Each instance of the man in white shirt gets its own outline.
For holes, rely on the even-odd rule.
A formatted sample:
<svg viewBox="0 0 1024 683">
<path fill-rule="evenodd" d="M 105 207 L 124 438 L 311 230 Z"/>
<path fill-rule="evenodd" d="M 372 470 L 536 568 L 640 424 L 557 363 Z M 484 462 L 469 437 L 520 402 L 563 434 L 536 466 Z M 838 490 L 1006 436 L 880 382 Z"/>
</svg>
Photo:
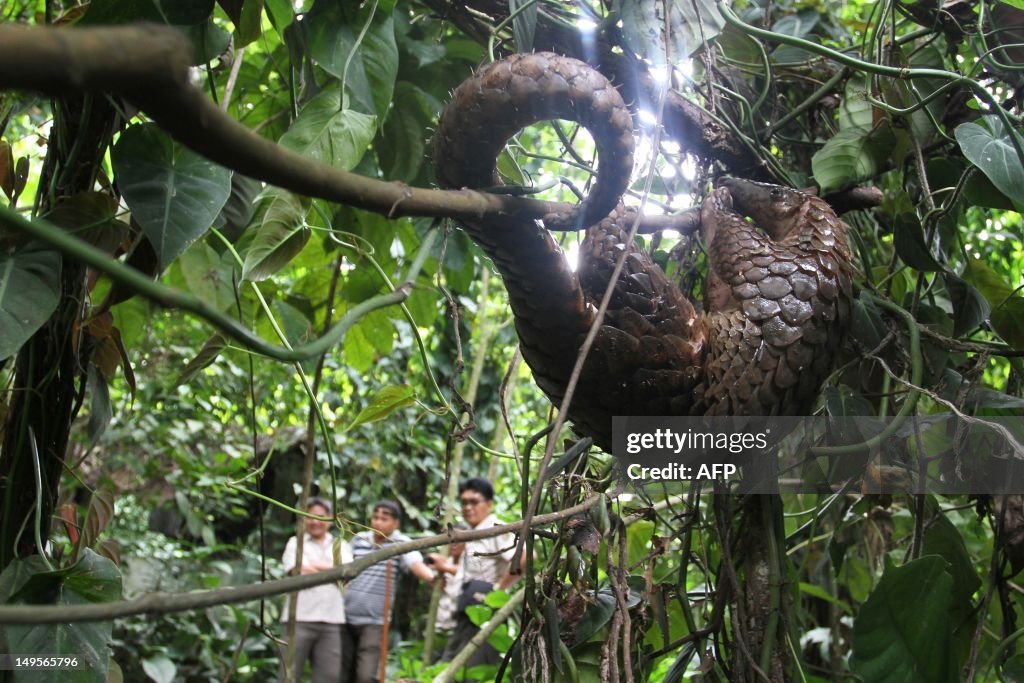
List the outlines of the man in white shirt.
<svg viewBox="0 0 1024 683">
<path fill-rule="evenodd" d="M 442 659 L 449 662 L 479 630 L 465 613 L 465 606 L 481 602 L 476 598 L 493 590 L 501 590 L 513 584 L 519 578 L 510 574 L 510 562 L 515 550 L 515 537 L 511 532 L 497 536 L 467 542 L 452 580 L 459 582 L 461 593 L 458 603 L 455 630 L 445 649 Z M 475 477 L 461 482 L 459 488 L 459 499 L 464 519 L 470 528 L 476 530 L 494 527 L 499 523 L 493 512 L 494 488 L 487 479 Z M 497 664 L 501 661 L 498 653 L 489 645 L 485 644 L 475 652 L 465 666 L 469 667 L 480 664 Z M 449 572 L 453 567 L 442 565 L 437 567 L 438 571 Z"/>
<path fill-rule="evenodd" d="M 341 626 L 345 621 L 344 605 L 341 591 L 337 583 L 329 583 L 304 590 L 290 597 L 295 600 L 294 681 L 299 682 L 307 658 L 312 660 L 312 683 L 333 683 L 338 680 L 341 664 Z M 283 557 L 283 564 L 289 574 L 309 574 L 327 570 L 352 561 L 351 551 L 345 540 L 336 541 L 328 531 L 329 522 L 307 516 L 304 523 L 305 527 L 301 568 L 296 572 L 297 537 L 293 537 L 288 541 Z M 329 518 L 333 516 L 331 505 L 325 499 L 313 497 L 307 502 L 307 512 L 318 517 Z M 292 605 L 289 600 L 281 617 L 286 627 L 291 617 Z M 279 679 L 285 681 L 283 652 Z"/>
</svg>

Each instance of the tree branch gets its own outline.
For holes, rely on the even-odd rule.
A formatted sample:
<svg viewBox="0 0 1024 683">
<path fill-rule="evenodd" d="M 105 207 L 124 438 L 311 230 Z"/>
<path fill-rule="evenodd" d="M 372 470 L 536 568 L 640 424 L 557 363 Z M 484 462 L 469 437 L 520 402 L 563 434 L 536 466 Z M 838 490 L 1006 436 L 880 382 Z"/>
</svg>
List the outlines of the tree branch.
<svg viewBox="0 0 1024 683">
<path fill-rule="evenodd" d="M 134 600 L 86 605 L 38 605 L 0 606 L 0 624 L 46 624 L 107 621 L 112 619 L 145 614 L 150 615 L 176 613 L 218 605 L 243 603 L 302 590 L 337 581 L 349 580 L 376 563 L 407 552 L 447 544 L 460 543 L 492 537 L 522 529 L 525 524 L 521 521 L 479 530 L 456 531 L 388 545 L 351 562 L 326 571 L 238 587 L 185 593 L 151 593 Z M 534 517 L 530 527 L 547 525 L 589 510 L 600 497 L 595 495 L 578 505 L 564 510 Z"/>
<path fill-rule="evenodd" d="M 186 38 L 175 29 L 154 25 L 94 28 L 40 28 L 12 25 L 0 26 L 0 90 L 18 89 L 39 91 L 58 96 L 77 91 L 104 92 L 120 95 L 141 109 L 176 140 L 205 157 L 236 172 L 306 196 L 317 197 L 393 217 L 416 216 L 476 219 L 492 214 L 512 215 L 535 219 L 568 211 L 568 204 L 466 190 L 446 191 L 411 187 L 400 182 L 387 182 L 336 169 L 302 156 L 257 135 L 220 110 L 205 94 L 191 84 L 188 77 L 190 47 Z"/>
</svg>

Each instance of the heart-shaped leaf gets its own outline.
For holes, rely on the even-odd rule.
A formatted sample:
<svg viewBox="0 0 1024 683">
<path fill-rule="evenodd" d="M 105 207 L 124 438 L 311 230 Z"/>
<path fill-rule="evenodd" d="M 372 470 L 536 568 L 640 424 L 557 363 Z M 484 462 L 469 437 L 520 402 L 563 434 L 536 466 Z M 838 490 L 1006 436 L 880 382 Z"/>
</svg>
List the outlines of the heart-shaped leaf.
<svg viewBox="0 0 1024 683">
<path fill-rule="evenodd" d="M 893 683 L 909 681 L 928 681 L 932 683 L 952 683 L 960 678 L 953 655 L 949 610 L 952 600 L 953 579 L 948 572 L 946 561 L 935 555 L 923 557 L 902 566 L 888 568 L 854 622 L 852 669 L 863 681 L 873 683 Z"/>
<path fill-rule="evenodd" d="M 1017 154 L 1010 137 L 1011 133 L 1004 126 L 1002 121 L 996 115 L 988 115 L 982 118 L 984 125 L 974 122 L 963 123 L 955 129 L 955 136 L 965 156 L 989 178 L 998 190 L 1017 203 L 1024 204 L 1024 164 Z M 1024 137 L 1017 131 L 1012 132 L 1023 149 Z"/>
<path fill-rule="evenodd" d="M 346 92 L 351 98 L 354 106 L 365 114 L 375 114 L 382 119 L 389 109 L 398 72 L 399 56 L 392 14 L 395 2 L 364 3 L 361 9 L 357 3 L 340 3 L 333 0 L 318 0 L 302 23 L 310 53 L 315 61 L 329 73 L 343 81 Z"/>
<path fill-rule="evenodd" d="M 868 131 L 860 128 L 850 128 L 843 130 L 827 141 L 825 145 L 812 156 L 812 168 L 815 180 L 819 185 L 823 194 L 845 187 L 863 179 L 874 176 L 879 170 L 893 148 L 894 140 L 892 133 L 887 126 Z"/>
<path fill-rule="evenodd" d="M 363 157 L 375 133 L 376 117 L 340 107 L 340 93 L 336 87 L 322 92 L 305 105 L 299 115 L 279 141 L 282 146 L 331 166 L 347 171 L 355 167 Z"/>
<path fill-rule="evenodd" d="M 0 252 L 0 360 L 10 357 L 43 325 L 57 307 L 60 294 L 60 257 L 56 252 L 43 250 L 38 244 L 30 244 L 11 253 Z"/>
<path fill-rule="evenodd" d="M 258 231 L 246 255 L 242 271 L 242 278 L 254 282 L 266 279 L 281 269 L 302 250 L 312 233 L 304 220 L 309 206 L 305 200 L 289 192 L 275 188 L 268 191 L 261 205 L 262 215 L 260 219 Z"/>
<path fill-rule="evenodd" d="M 979 291 L 965 281 L 947 272 L 945 276 L 946 287 L 952 304 L 954 323 L 954 336 L 959 337 L 973 330 L 988 318 L 991 310 L 989 304 Z"/>
<path fill-rule="evenodd" d="M 0 601 L 11 604 L 71 605 L 113 602 L 121 598 L 121 577 L 115 565 L 108 559 L 86 548 L 73 566 L 49 572 L 38 556 L 14 560 L 0 576 Z M 85 663 L 84 667 L 71 670 L 37 671 L 30 680 L 42 683 L 82 683 L 106 680 L 106 672 L 110 657 L 109 643 L 112 631 L 112 621 L 15 626 L 7 625 L 0 633 L 0 646 L 10 652 L 76 656 Z"/>
<path fill-rule="evenodd" d="M 229 197 L 232 172 L 209 161 L 174 141 L 155 124 L 146 123 L 130 127 L 123 133 L 111 152 L 111 161 L 120 190 L 134 217 L 151 243 L 163 269 L 211 227 Z"/>
</svg>

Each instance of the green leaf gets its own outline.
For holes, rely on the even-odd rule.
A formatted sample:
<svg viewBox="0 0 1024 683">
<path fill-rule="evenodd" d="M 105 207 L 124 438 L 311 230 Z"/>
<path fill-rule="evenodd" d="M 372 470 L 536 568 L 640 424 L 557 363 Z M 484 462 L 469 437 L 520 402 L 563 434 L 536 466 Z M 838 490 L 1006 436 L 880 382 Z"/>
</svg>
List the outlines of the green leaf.
<svg viewBox="0 0 1024 683">
<path fill-rule="evenodd" d="M 1024 0 L 998 0 L 998 1 L 1021 10 L 1024 10 Z"/>
<path fill-rule="evenodd" d="M 967 262 L 963 275 L 965 280 L 977 288 L 991 307 L 990 320 L 992 326 L 1005 342 L 1016 349 L 1024 349 L 1024 298 L 1014 295 L 1014 288 L 997 273 L 981 260 L 972 259 Z"/>
<path fill-rule="evenodd" d="M 220 255 L 205 242 L 198 242 L 181 255 L 179 263 L 184 280 L 190 292 L 195 296 L 221 311 L 227 310 L 235 305 L 235 292 L 233 284 L 233 274 L 236 263 L 231 253 L 227 251 Z"/>
<path fill-rule="evenodd" d="M 951 646 L 951 625 L 948 617 L 953 579 L 947 571 L 947 563 L 938 556 L 926 556 L 902 566 L 888 568 L 854 622 L 852 669 L 866 683 L 954 683 L 959 677 Z"/>
<path fill-rule="evenodd" d="M 177 672 L 176 664 L 165 655 L 159 654 L 142 659 L 142 666 L 144 671 L 149 678 L 157 683 L 173 683 Z"/>
<path fill-rule="evenodd" d="M 894 248 L 901 259 L 910 267 L 920 271 L 933 272 L 944 270 L 943 266 L 934 257 L 925 243 L 923 230 L 915 215 L 909 214 L 903 214 L 896 219 L 894 227 Z"/>
<path fill-rule="evenodd" d="M 294 306 L 285 301 L 279 300 L 274 300 L 269 304 L 276 321 L 289 343 L 294 346 L 304 344 L 315 334 L 311 323 L 304 313 Z M 265 338 L 277 343 L 280 339 L 266 317 L 261 317 L 258 326 L 258 332 Z M 316 367 L 314 361 L 311 367 Z"/>
<path fill-rule="evenodd" d="M 285 190 L 272 188 L 266 194 L 261 205 L 262 215 L 258 220 L 259 227 L 255 237 L 245 256 L 242 272 L 243 279 L 255 282 L 264 280 L 277 272 L 291 261 L 303 248 L 312 234 L 305 220 L 309 202 Z"/>
<path fill-rule="evenodd" d="M 418 327 L 428 328 L 432 325 L 439 312 L 438 305 L 438 294 L 434 290 L 431 283 L 425 283 L 420 279 L 406 301 L 406 305 Z"/>
<path fill-rule="evenodd" d="M 424 132 L 433 118 L 435 113 L 427 106 L 426 99 L 419 88 L 408 82 L 402 81 L 397 84 L 395 92 L 395 105 L 389 113 L 377 144 L 378 154 L 381 166 L 388 178 L 411 183 L 416 179 L 425 158 Z"/>
<path fill-rule="evenodd" d="M 415 401 L 415 393 L 410 385 L 403 384 L 401 385 L 384 387 L 378 391 L 371 401 L 369 405 L 362 410 L 345 430 L 347 432 L 360 425 L 378 421 L 384 419 L 397 410 L 412 405 Z"/>
<path fill-rule="evenodd" d="M 340 3 L 335 0 L 318 0 L 302 23 L 312 58 L 329 73 L 344 82 L 345 90 L 359 110 L 367 114 L 376 114 L 382 121 L 388 111 L 398 72 L 399 56 L 392 15 L 394 2 L 365 3 L 361 9 L 354 3 Z M 369 26 L 360 41 L 360 35 L 369 22 Z"/>
<path fill-rule="evenodd" d="M 880 314 L 876 305 L 868 298 L 862 297 L 853 301 L 852 307 L 853 321 L 851 328 L 852 337 L 864 348 L 870 350 L 877 348 L 888 333 L 889 329 Z"/>
<path fill-rule="evenodd" d="M 10 253 L 0 250 L 0 360 L 10 357 L 44 324 L 57 307 L 60 295 L 60 278 L 61 258 L 56 252 L 43 250 L 39 244 L 31 243 Z"/>
<path fill-rule="evenodd" d="M 124 131 L 111 152 L 111 161 L 120 190 L 134 217 L 151 243 L 163 269 L 209 229 L 228 199 L 231 186 L 231 172 L 209 161 L 174 141 L 154 123 L 134 125 Z"/>
<path fill-rule="evenodd" d="M 86 517 L 81 529 L 81 536 L 76 550 L 77 556 L 81 555 L 86 548 L 90 548 L 98 541 L 100 536 L 114 518 L 115 512 L 115 495 L 113 487 L 109 486 L 97 487 L 90 499 Z"/>
<path fill-rule="evenodd" d="M 37 557 L 14 560 L 0 575 L 0 601 L 10 604 L 39 604 L 64 606 L 113 602 L 121 598 L 121 578 L 115 564 L 87 548 L 72 567 L 50 572 Z M 112 632 L 112 621 L 93 623 L 65 623 L 53 625 L 5 626 L 2 633 L 7 642 L 0 644 L 8 652 L 77 656 L 85 662 L 85 668 L 73 670 L 35 672 L 31 680 L 40 683 L 90 683 L 105 679 L 110 656 L 109 643 Z"/>
<path fill-rule="evenodd" d="M 966 158 L 979 168 L 992 182 L 998 190 L 1017 203 L 1024 204 L 1024 167 L 1013 146 L 1010 135 L 996 115 L 986 115 L 983 119 L 985 126 L 975 122 L 963 123 L 955 129 L 955 136 Z M 1024 139 L 1018 131 L 1013 132 L 1020 145 L 1024 148 Z"/>
<path fill-rule="evenodd" d="M 700 49 L 704 42 L 712 39 L 722 31 L 726 23 L 712 0 L 695 0 L 691 2 L 662 3 L 657 0 L 617 0 L 614 6 L 621 17 L 622 31 L 629 47 L 656 65 L 664 65 L 670 59 L 674 62 L 690 56 Z M 666 29 L 671 42 L 670 54 L 666 56 L 665 37 Z M 663 8 L 668 5 L 668 19 L 666 23 Z"/>
<path fill-rule="evenodd" d="M 516 13 L 513 22 L 513 32 L 517 52 L 525 53 L 532 52 L 539 8 L 537 3 L 530 0 L 509 0 L 509 10 Z"/>
<path fill-rule="evenodd" d="M 840 130 L 858 129 L 863 130 L 870 130 L 874 124 L 874 106 L 869 102 L 866 87 L 865 79 L 854 77 L 848 82 L 838 112 Z"/>
<path fill-rule="evenodd" d="M 1008 299 L 991 313 L 990 320 L 994 329 L 1007 344 L 1017 350 L 1024 351 L 1024 298 L 1015 296 Z"/>
<path fill-rule="evenodd" d="M 875 175 L 882 166 L 892 148 L 894 138 L 887 126 L 870 131 L 854 128 L 843 130 L 827 141 L 823 147 L 814 154 L 811 161 L 814 177 L 823 194 L 854 184 L 858 181 Z"/>
<path fill-rule="evenodd" d="M 848 603 L 834 596 L 822 587 L 804 582 L 799 583 L 800 592 L 833 604 L 844 612 L 851 615 L 853 614 L 853 610 Z"/>
<path fill-rule="evenodd" d="M 192 63 L 197 66 L 207 64 L 226 52 L 231 42 L 231 35 L 226 31 L 215 24 L 212 20 L 182 29 L 193 45 Z"/>
<path fill-rule="evenodd" d="M 962 277 L 979 291 L 993 308 L 997 307 L 1013 294 L 1014 288 L 981 259 L 967 259 Z"/>
<path fill-rule="evenodd" d="M 89 421 L 86 428 L 87 448 L 91 449 L 95 446 L 106 430 L 113 416 L 109 387 L 105 378 L 100 370 L 94 365 L 90 364 L 88 371 L 88 377 L 87 382 L 90 399 Z"/>
<path fill-rule="evenodd" d="M 633 524 L 628 527 L 627 534 L 627 566 L 634 566 L 641 562 L 650 553 L 651 547 L 651 543 L 655 530 L 654 522 L 642 521 Z"/>
<path fill-rule="evenodd" d="M 496 610 L 505 605 L 511 597 L 508 592 L 501 590 L 498 590 L 488 593 L 484 600 L 484 604 Z"/>
<path fill-rule="evenodd" d="M 583 644 L 609 622 L 617 604 L 616 598 L 609 589 L 601 589 L 596 592 L 591 603 L 587 605 L 583 616 L 575 627 L 575 643 L 573 649 Z"/>
<path fill-rule="evenodd" d="M 264 0 L 247 0 L 242 4 L 240 16 L 237 23 L 236 32 L 238 43 L 238 47 L 243 47 L 256 40 L 261 36 L 261 23 L 264 5 Z"/>
<path fill-rule="evenodd" d="M 108 194 L 101 192 L 83 192 L 61 200 L 52 210 L 41 217 L 47 221 L 62 228 L 77 237 L 108 253 L 113 253 L 123 242 L 129 231 L 129 226 L 116 218 L 118 208 L 116 200 Z"/>
<path fill-rule="evenodd" d="M 361 329 L 366 339 L 372 346 L 376 352 L 382 356 L 387 356 L 391 354 L 394 344 L 395 330 L 391 318 L 386 310 L 376 310 L 369 313 L 359 321 L 357 327 Z M 401 315 L 397 307 L 393 309 L 396 315 Z"/>
<path fill-rule="evenodd" d="M 320 93 L 304 106 L 296 119 L 278 142 L 286 148 L 336 168 L 348 171 L 355 167 L 362 158 L 374 136 L 376 121 L 374 116 L 360 113 L 350 109 L 344 109 L 339 106 L 340 94 L 335 87 Z"/>
<path fill-rule="evenodd" d="M 944 277 L 947 290 L 949 294 L 953 310 L 954 327 L 953 331 L 954 337 L 959 337 L 975 329 L 990 316 L 990 305 L 977 289 L 958 277 L 947 272 Z"/>
<path fill-rule="evenodd" d="M 815 10 L 805 10 L 794 14 L 789 14 L 782 17 L 772 25 L 772 31 L 780 34 L 803 38 L 807 36 L 820 23 L 821 15 Z"/>
<path fill-rule="evenodd" d="M 927 521 L 927 530 L 924 535 L 922 555 L 940 555 L 950 566 L 946 569 L 952 577 L 952 607 L 966 612 L 970 610 L 973 595 L 981 585 L 981 581 L 977 574 L 974 561 L 969 553 L 959 530 L 944 514 L 939 513 Z"/>
<path fill-rule="evenodd" d="M 218 358 L 221 351 L 227 347 L 227 340 L 221 333 L 216 333 L 207 340 L 197 354 L 186 366 L 172 384 L 172 389 L 189 382 L 203 369 L 209 366 Z"/>
<path fill-rule="evenodd" d="M 285 28 L 292 24 L 295 18 L 292 3 L 288 0 L 266 0 L 266 5 L 267 13 L 270 18 L 273 25 L 279 32 L 283 32 Z"/>
</svg>

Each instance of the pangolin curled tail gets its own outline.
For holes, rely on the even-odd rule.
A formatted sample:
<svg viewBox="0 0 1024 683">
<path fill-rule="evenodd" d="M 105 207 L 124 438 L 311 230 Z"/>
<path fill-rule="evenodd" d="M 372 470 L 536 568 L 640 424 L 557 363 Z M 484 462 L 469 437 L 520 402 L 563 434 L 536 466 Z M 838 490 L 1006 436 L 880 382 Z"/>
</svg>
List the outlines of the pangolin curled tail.
<svg viewBox="0 0 1024 683">
<path fill-rule="evenodd" d="M 598 178 L 588 198 L 568 214 L 545 216 L 544 225 L 556 229 L 588 228 L 575 274 L 545 227 L 535 221 L 505 215 L 465 223 L 465 227 L 493 261 L 505 281 L 524 357 L 541 389 L 556 403 L 561 400 L 581 345 L 619 256 L 627 249 L 625 267 L 615 283 L 611 303 L 583 369 L 569 415 L 577 431 L 610 449 L 612 415 L 749 415 L 800 414 L 809 409 L 831 367 L 849 318 L 851 265 L 845 226 L 824 201 L 793 189 L 728 178 L 704 201 L 702 227 L 710 261 L 702 314 L 643 250 L 624 244 L 628 220 L 618 203 L 632 171 L 633 131 L 629 113 L 614 87 L 601 75 L 580 61 L 549 53 L 517 54 L 489 65 L 459 86 L 441 117 L 433 145 L 439 184 L 445 188 L 476 188 L 499 184 L 494 163 L 507 139 L 533 122 L 554 118 L 577 121 L 589 129 L 598 149 Z"/>
</svg>

